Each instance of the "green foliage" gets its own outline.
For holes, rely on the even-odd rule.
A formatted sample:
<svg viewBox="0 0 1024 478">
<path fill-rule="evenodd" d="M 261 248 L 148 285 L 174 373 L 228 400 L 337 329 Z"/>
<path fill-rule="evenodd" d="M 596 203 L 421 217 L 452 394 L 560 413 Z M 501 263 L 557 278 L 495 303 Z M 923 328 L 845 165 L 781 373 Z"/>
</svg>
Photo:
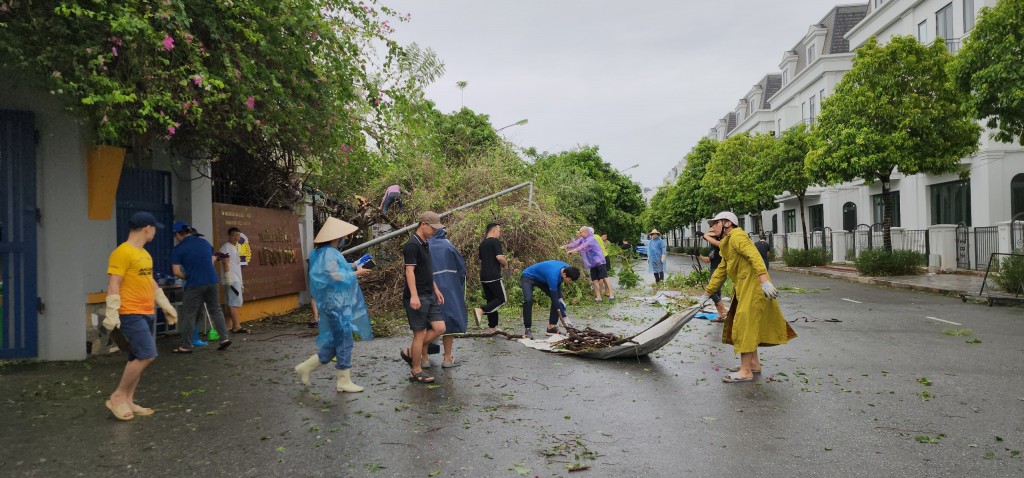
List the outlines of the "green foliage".
<svg viewBox="0 0 1024 478">
<path fill-rule="evenodd" d="M 635 240 L 643 229 L 639 219 L 646 207 L 640 187 L 627 176 L 620 173 L 602 160 L 597 147 L 584 146 L 577 149 L 553 154 L 531 152 L 535 159 L 532 169 L 537 184 L 555 197 L 558 210 L 579 223 L 589 225 L 594 228 L 597 234 L 607 233 L 610 241 L 617 242 L 624 238 Z"/>
<path fill-rule="evenodd" d="M 344 159 L 365 147 L 364 133 L 373 133 L 380 110 L 390 104 L 390 90 L 400 90 L 398 85 L 387 86 L 388 71 L 404 52 L 386 36 L 393 31 L 385 19 L 394 13 L 389 9 L 347 0 L 299 0 L 291 2 L 264 0 L 239 0 L 224 2 L 70 0 L 61 2 L 12 2 L 5 4 L 0 33 L 0 65 L 22 71 L 33 82 L 62 98 L 76 115 L 86 120 L 99 143 L 126 145 L 136 136 L 144 141 L 156 137 L 169 141 L 175 150 L 194 157 L 216 157 L 220 152 L 241 148 L 269 162 L 282 157 Z M 387 49 L 379 58 L 373 44 Z"/>
<path fill-rule="evenodd" d="M 702 183 L 707 166 L 711 161 L 719 143 L 709 138 L 702 138 L 685 158 L 686 165 L 674 184 L 659 187 L 652 199 L 644 219 L 645 228 L 666 231 L 700 222 L 722 208 L 710 203 L 710 199 L 703 188 Z"/>
<path fill-rule="evenodd" d="M 923 272 L 922 267 L 927 263 L 924 255 L 918 252 L 909 250 L 895 250 L 888 252 L 882 249 L 869 249 L 861 252 L 854 261 L 855 266 L 861 274 L 872 276 L 886 276 L 915 275 Z"/>
<path fill-rule="evenodd" d="M 621 257 L 620 266 L 618 273 L 618 284 L 625 289 L 633 289 L 641 280 L 640 276 L 633 270 L 633 265 L 634 261 L 627 257 Z"/>
<path fill-rule="evenodd" d="M 918 173 L 941 174 L 955 172 L 968 173 L 960 165 L 960 159 L 978 150 L 980 127 L 966 115 L 965 94 L 953 88 L 946 75 L 945 66 L 953 59 L 942 41 L 926 46 L 911 36 L 895 36 L 883 47 L 873 38 L 858 50 L 851 69 L 837 86 L 835 92 L 824 104 L 812 137 L 812 149 L 808 155 L 806 167 L 810 176 L 823 184 L 830 185 L 861 178 L 869 184 L 877 180 L 883 182 L 883 192 L 887 192 L 888 181 L 895 170 L 907 176 Z M 883 227 L 885 249 L 891 250 L 890 226 L 892 215 L 891 201 L 885 201 Z"/>
<path fill-rule="evenodd" d="M 446 115 L 435 112 L 434 121 L 439 138 L 441 152 L 446 160 L 456 164 L 464 164 L 471 158 L 479 155 L 500 144 L 501 140 L 494 128 L 490 123 L 488 115 L 478 114 L 467 108 L 463 107 L 457 112 Z"/>
<path fill-rule="evenodd" d="M 1024 146 L 1024 67 L 1024 49 L 1020 46 L 1024 38 L 1024 0 L 1001 0 L 992 7 L 981 8 L 980 18 L 949 67 L 949 73 L 958 89 L 968 97 L 968 104 L 975 119 L 986 121 L 987 127 L 993 130 L 994 139 L 1008 143 L 1016 142 Z"/>
<path fill-rule="evenodd" d="M 805 248 L 809 248 L 804 198 L 808 188 L 815 183 L 808 175 L 805 164 L 807 155 L 810 149 L 810 131 L 805 123 L 799 123 L 793 127 L 783 132 L 780 138 L 764 151 L 763 158 L 759 163 L 760 169 L 759 178 L 766 178 L 765 187 L 774 197 L 788 191 L 798 199 L 804 243 Z"/>
<path fill-rule="evenodd" d="M 796 267 L 807 267 L 828 265 L 831 261 L 831 255 L 823 248 L 798 249 L 793 248 L 784 250 L 782 260 L 787 266 Z"/>
<path fill-rule="evenodd" d="M 762 159 L 772 150 L 775 140 L 771 135 L 742 133 L 730 137 L 719 145 L 713 155 L 711 162 L 707 164 L 701 185 L 709 204 L 719 204 L 724 209 L 732 210 L 738 213 L 756 213 L 773 205 L 774 199 L 770 181 L 765 181 L 762 175 L 764 168 Z"/>
<path fill-rule="evenodd" d="M 994 262 L 994 268 L 995 273 L 991 276 L 998 287 L 1005 292 L 1013 294 L 1020 294 L 1024 293 L 1024 249 L 1018 249 L 1015 254 L 1008 256 L 1001 256 L 1001 258 Z"/>
</svg>

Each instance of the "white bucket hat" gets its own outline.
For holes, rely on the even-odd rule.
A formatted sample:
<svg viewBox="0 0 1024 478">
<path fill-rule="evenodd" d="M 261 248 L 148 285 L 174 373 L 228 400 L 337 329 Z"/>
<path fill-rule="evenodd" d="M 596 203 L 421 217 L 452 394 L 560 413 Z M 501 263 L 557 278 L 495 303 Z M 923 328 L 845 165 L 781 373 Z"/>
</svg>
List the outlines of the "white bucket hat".
<svg viewBox="0 0 1024 478">
<path fill-rule="evenodd" d="M 333 217 L 329 217 L 319 231 L 314 240 L 314 243 L 319 244 L 328 242 L 348 235 L 358 230 L 357 226 Z"/>
<path fill-rule="evenodd" d="M 719 213 L 710 220 L 709 219 L 709 223 L 714 223 L 714 222 L 722 219 L 729 220 L 735 227 L 739 227 L 739 222 L 737 216 L 733 213 L 729 211 L 724 211 Z"/>
</svg>

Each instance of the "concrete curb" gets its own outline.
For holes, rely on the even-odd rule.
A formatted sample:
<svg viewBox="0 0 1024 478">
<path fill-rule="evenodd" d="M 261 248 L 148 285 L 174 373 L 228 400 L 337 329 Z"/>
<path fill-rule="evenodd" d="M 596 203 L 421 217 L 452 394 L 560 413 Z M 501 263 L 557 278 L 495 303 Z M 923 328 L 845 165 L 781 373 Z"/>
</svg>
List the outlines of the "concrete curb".
<svg viewBox="0 0 1024 478">
<path fill-rule="evenodd" d="M 910 284 L 882 278 L 868 277 L 846 273 L 805 268 L 798 268 L 772 264 L 772 270 L 815 276 L 826 277 L 859 283 L 892 288 L 919 291 L 955 297 L 959 297 L 968 292 L 960 290 L 928 286 L 917 284 Z"/>
</svg>

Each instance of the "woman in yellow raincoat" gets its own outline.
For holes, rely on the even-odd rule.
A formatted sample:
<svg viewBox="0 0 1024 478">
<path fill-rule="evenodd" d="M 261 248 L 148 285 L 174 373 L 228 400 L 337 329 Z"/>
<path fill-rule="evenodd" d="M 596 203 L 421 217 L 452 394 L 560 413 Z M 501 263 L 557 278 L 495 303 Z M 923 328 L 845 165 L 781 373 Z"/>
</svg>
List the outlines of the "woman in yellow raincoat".
<svg viewBox="0 0 1024 478">
<path fill-rule="evenodd" d="M 777 300 L 778 291 L 771 282 L 760 254 L 745 231 L 738 227 L 738 221 L 734 213 L 726 211 L 720 213 L 709 221 L 710 232 L 722 238 L 720 250 L 723 261 L 709 281 L 704 293 L 699 300 L 703 304 L 710 296 L 712 291 L 718 290 L 724 282 L 727 276 L 733 280 L 734 292 L 731 305 L 723 331 L 723 343 L 732 344 L 735 352 L 741 354 L 741 365 L 722 378 L 723 382 L 731 383 L 752 381 L 754 374 L 762 373 L 757 351 L 758 347 L 784 344 L 797 336 L 784 318 Z"/>
</svg>

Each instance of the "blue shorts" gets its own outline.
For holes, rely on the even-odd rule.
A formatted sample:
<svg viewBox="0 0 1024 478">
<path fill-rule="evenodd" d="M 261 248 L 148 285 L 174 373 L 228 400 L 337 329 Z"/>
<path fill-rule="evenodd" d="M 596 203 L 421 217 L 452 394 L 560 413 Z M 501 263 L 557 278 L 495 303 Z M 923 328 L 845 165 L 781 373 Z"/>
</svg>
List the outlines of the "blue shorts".
<svg viewBox="0 0 1024 478">
<path fill-rule="evenodd" d="M 131 349 L 128 356 L 128 360 L 143 360 L 157 357 L 157 352 L 154 335 L 155 319 L 155 315 L 128 314 L 119 316 L 121 322 L 120 329 L 131 345 Z"/>
</svg>

